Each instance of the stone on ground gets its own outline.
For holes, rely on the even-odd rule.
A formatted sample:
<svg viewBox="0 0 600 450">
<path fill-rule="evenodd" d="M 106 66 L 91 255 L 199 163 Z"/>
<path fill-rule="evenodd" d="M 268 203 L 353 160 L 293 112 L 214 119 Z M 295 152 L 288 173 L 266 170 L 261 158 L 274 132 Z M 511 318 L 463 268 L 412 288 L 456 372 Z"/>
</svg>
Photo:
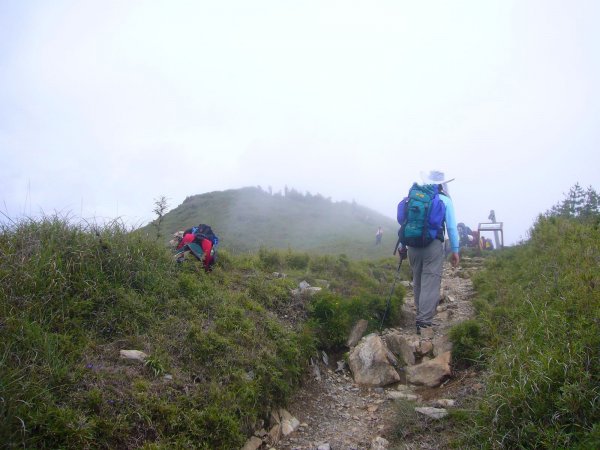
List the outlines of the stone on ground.
<svg viewBox="0 0 600 450">
<path fill-rule="evenodd" d="M 380 336 L 376 334 L 370 334 L 361 340 L 357 346 L 352 350 L 349 356 L 349 365 L 356 383 L 371 386 L 385 386 L 400 381 L 400 377 L 398 373 L 391 364 L 396 362 L 394 357 L 384 344 Z"/>
</svg>

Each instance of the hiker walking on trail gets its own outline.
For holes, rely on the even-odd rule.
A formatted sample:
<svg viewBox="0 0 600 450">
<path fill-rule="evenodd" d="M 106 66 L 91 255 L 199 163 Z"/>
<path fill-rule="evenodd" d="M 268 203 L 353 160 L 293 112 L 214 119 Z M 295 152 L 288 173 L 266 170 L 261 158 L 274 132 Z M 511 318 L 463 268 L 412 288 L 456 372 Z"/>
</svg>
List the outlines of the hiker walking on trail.
<svg viewBox="0 0 600 450">
<path fill-rule="evenodd" d="M 416 311 L 416 328 L 419 335 L 421 329 L 437 325 L 433 321 L 440 298 L 440 291 L 444 256 L 444 228 L 447 232 L 450 240 L 451 262 L 455 268 L 459 262 L 459 240 L 453 203 L 449 195 L 446 184 L 451 181 L 446 178 L 443 172 L 433 171 L 421 174 L 423 184 L 414 183 L 409 191 L 409 195 L 398 204 L 397 219 L 400 224 L 398 244 L 402 243 L 400 254 L 401 260 L 408 257 L 413 274 L 413 286 Z"/>
<path fill-rule="evenodd" d="M 383 231 L 381 227 L 378 227 L 378 229 L 376 233 L 376 236 L 375 245 L 377 245 L 381 244 L 381 242 Z"/>
</svg>

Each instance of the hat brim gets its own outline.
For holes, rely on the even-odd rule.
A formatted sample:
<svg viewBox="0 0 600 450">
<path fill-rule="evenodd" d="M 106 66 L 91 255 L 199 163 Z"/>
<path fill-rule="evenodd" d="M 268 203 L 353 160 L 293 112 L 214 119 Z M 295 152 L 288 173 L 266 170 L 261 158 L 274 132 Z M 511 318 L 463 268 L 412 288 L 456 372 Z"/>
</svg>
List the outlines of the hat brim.
<svg viewBox="0 0 600 450">
<path fill-rule="evenodd" d="M 455 178 L 448 179 L 444 178 L 443 180 L 433 180 L 430 178 L 428 173 L 422 172 L 420 174 L 422 180 L 424 184 L 434 184 L 438 185 L 439 184 L 445 184 L 451 182 L 455 180 Z"/>
</svg>

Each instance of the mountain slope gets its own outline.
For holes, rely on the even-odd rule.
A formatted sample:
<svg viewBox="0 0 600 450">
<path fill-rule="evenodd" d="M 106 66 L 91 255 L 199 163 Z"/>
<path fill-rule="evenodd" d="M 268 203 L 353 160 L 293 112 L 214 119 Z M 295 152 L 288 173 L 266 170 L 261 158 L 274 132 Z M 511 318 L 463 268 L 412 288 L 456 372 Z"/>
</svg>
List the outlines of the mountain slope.
<svg viewBox="0 0 600 450">
<path fill-rule="evenodd" d="M 249 187 L 240 189 L 214 192 L 188 197 L 183 203 L 164 215 L 161 230 L 164 240 L 168 240 L 173 232 L 188 228 L 199 223 L 209 223 L 221 240 L 221 247 L 234 253 L 254 251 L 262 247 L 300 250 L 322 253 L 344 253 L 353 258 L 377 258 L 391 255 L 396 241 L 397 225 L 394 220 L 370 209 L 348 202 L 334 202 L 319 195 L 303 195 L 292 189 L 284 195 L 278 194 L 272 195 L 258 188 Z M 381 246 L 375 246 L 375 232 L 380 225 L 384 232 Z M 142 229 L 149 233 L 157 233 L 152 223 Z M 389 206 L 393 214 L 394 205 Z"/>
</svg>

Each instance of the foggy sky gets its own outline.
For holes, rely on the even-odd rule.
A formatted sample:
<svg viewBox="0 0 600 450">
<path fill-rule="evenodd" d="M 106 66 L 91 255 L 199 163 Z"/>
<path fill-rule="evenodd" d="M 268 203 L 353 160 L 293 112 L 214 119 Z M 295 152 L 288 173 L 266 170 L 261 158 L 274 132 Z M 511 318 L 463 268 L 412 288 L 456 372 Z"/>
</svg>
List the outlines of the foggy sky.
<svg viewBox="0 0 600 450">
<path fill-rule="evenodd" d="M 449 185 L 459 220 L 474 228 L 494 209 L 498 220 L 503 221 L 508 245 L 525 238 L 536 216 L 557 203 L 575 182 L 599 189 L 600 46 L 599 1 L 324 1 L 84 1 L 4 1 L 0 1 L 0 210 L 8 217 L 58 212 L 99 219 L 122 217 L 128 223 L 142 225 L 153 219 L 154 199 L 164 195 L 173 209 L 191 194 L 258 185 L 278 191 L 285 187 L 359 203 L 394 218 L 397 203 L 423 170 L 438 169 L 457 179 Z"/>
</svg>

